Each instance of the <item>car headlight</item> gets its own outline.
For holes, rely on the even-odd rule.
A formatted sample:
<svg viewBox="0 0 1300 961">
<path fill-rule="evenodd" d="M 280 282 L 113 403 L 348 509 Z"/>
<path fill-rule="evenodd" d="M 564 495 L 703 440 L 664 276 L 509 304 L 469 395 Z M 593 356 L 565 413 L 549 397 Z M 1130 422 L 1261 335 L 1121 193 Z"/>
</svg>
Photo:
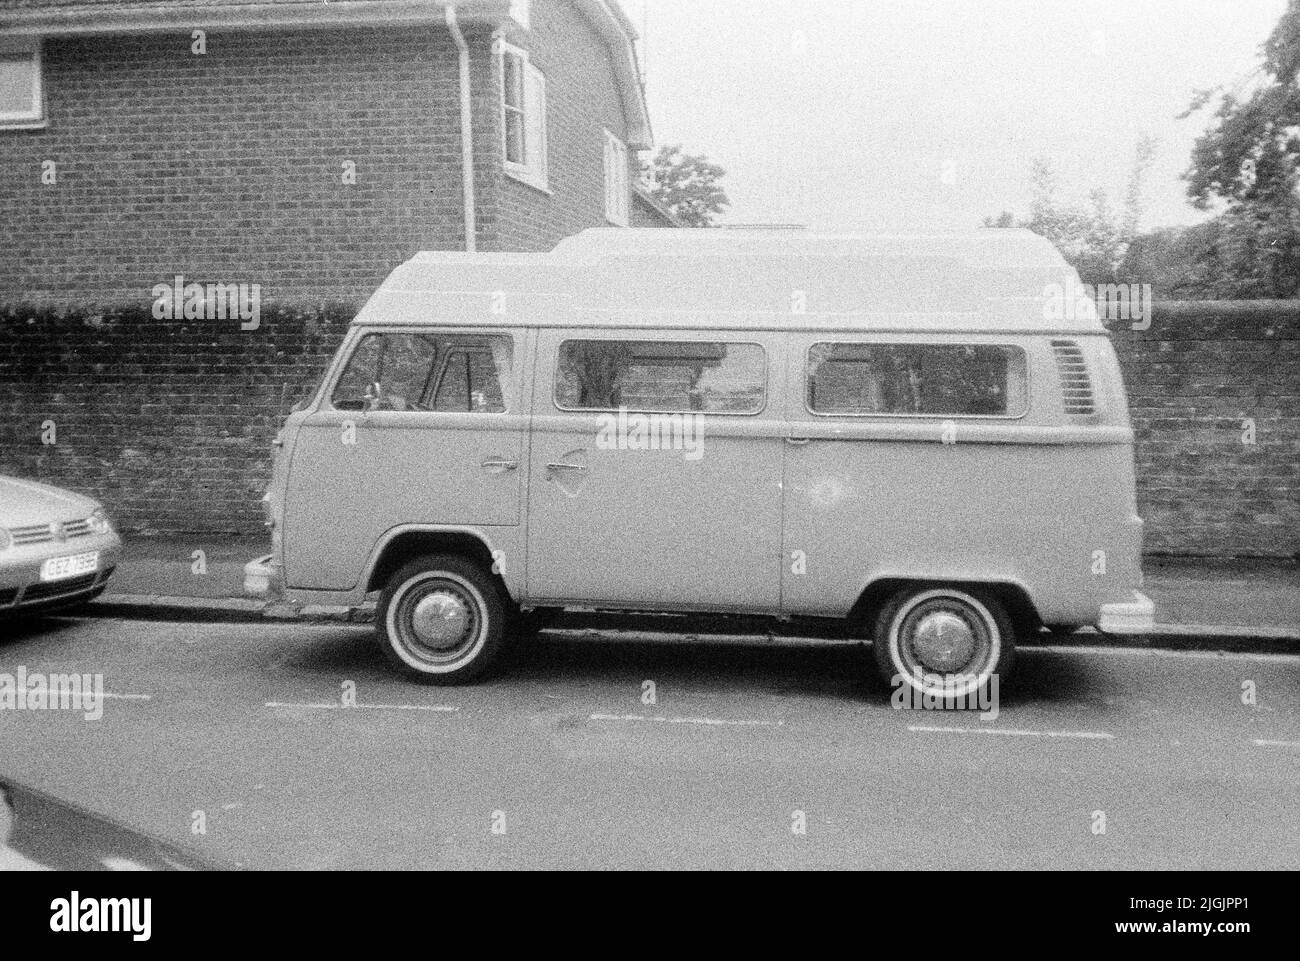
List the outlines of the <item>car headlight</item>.
<svg viewBox="0 0 1300 961">
<path fill-rule="evenodd" d="M 0 552 L 6 549 L 12 544 L 12 539 L 8 531 L 4 528 L 0 526 Z"/>
<path fill-rule="evenodd" d="M 97 534 L 107 534 L 112 532 L 113 528 L 110 520 L 106 512 L 102 508 L 96 510 L 88 520 L 91 531 Z"/>
</svg>

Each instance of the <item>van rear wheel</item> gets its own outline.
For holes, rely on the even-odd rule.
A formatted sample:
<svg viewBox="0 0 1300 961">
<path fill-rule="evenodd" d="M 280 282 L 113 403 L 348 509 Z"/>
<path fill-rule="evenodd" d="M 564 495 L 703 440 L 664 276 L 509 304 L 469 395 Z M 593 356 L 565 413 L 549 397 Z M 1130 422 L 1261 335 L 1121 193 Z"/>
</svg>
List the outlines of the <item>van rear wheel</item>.
<svg viewBox="0 0 1300 961">
<path fill-rule="evenodd" d="M 376 637 L 387 658 L 404 673 L 425 683 L 444 685 L 465 683 L 481 676 L 499 658 L 506 632 L 506 608 L 495 580 L 474 562 L 456 555 L 433 555 L 415 559 L 394 572 L 382 593 L 376 619 Z"/>
<path fill-rule="evenodd" d="M 896 594 L 880 613 L 875 626 L 873 653 L 878 673 L 892 688 L 904 683 L 921 694 L 944 698 L 968 698 L 986 687 L 995 674 L 1001 682 L 1010 671 L 1014 657 L 1015 639 L 1013 625 L 1003 605 L 991 592 L 980 588 L 931 585 L 906 589 Z"/>
</svg>

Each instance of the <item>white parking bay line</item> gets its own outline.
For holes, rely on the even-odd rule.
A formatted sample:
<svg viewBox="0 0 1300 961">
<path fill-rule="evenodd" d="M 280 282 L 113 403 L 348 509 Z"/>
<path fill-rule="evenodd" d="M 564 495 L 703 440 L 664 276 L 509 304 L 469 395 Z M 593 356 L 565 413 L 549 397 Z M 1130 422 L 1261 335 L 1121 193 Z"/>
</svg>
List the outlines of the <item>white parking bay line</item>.
<svg viewBox="0 0 1300 961">
<path fill-rule="evenodd" d="M 1273 740 L 1267 739 L 1255 739 L 1253 743 L 1258 746 L 1281 747 L 1285 747 L 1300 748 L 1300 741 Z"/>
<path fill-rule="evenodd" d="M 970 728 L 938 726 L 910 725 L 907 730 L 914 732 L 968 734 L 986 734 L 1029 737 L 1066 738 L 1092 740 L 1113 740 L 1115 735 L 1104 732 L 1035 731 L 1022 729 L 988 727 L 984 728 Z"/>
<path fill-rule="evenodd" d="M 151 701 L 153 696 L 149 694 L 126 694 L 107 692 L 103 692 L 101 696 L 106 699 L 111 699 L 133 701 Z"/>
<path fill-rule="evenodd" d="M 325 710 L 341 710 L 345 711 L 362 710 L 423 711 L 429 712 L 450 713 L 459 712 L 460 708 L 456 706 L 438 705 L 411 705 L 367 704 L 345 705 L 337 703 L 302 703 L 280 702 L 266 702 L 264 706 L 270 708 L 291 708 Z"/>
<path fill-rule="evenodd" d="M 633 715 L 617 715 L 593 713 L 589 716 L 589 720 L 598 721 L 627 722 L 648 722 L 672 724 L 684 724 L 708 726 L 752 727 L 772 727 L 785 725 L 783 720 L 741 720 L 706 718 Z"/>
</svg>

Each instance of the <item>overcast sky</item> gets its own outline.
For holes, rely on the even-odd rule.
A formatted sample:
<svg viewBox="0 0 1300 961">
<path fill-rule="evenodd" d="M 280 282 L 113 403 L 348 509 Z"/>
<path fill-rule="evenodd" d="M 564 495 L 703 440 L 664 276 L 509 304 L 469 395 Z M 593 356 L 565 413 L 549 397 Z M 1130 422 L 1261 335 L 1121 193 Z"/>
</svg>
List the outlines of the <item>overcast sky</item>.
<svg viewBox="0 0 1300 961">
<path fill-rule="evenodd" d="M 1066 198 L 1084 200 L 1089 189 L 1102 187 L 1119 207 L 1139 136 L 1149 133 L 1161 141 L 1147 181 L 1143 228 L 1193 222 L 1204 217 L 1187 205 L 1180 175 L 1187 167 L 1192 140 L 1207 125 L 1207 113 L 1177 121 L 1196 88 L 1250 81 L 1262 42 L 1285 9 L 1286 0 L 622 0 L 626 11 L 644 28 L 650 110 L 657 144 L 679 143 L 724 165 L 733 208 L 723 222 L 796 222 L 827 230 L 973 226 L 1004 209 L 1027 212 L 1031 159 L 1040 156 L 1055 163 Z"/>
</svg>

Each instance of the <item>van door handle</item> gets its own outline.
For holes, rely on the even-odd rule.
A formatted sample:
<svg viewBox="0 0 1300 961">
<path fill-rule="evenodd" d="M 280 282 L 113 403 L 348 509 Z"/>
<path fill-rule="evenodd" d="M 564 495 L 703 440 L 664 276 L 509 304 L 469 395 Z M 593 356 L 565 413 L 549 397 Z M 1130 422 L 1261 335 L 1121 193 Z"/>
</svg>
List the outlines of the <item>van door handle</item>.
<svg viewBox="0 0 1300 961">
<path fill-rule="evenodd" d="M 513 471 L 518 469 L 519 465 L 517 461 L 509 460 L 500 460 L 490 459 L 482 462 L 481 466 L 486 469 L 500 469 L 506 471 Z"/>
<path fill-rule="evenodd" d="M 786 437 L 785 439 L 787 444 L 793 446 L 803 446 L 809 444 L 811 439 L 807 437 Z"/>
<path fill-rule="evenodd" d="M 546 465 L 547 471 L 561 471 L 561 470 L 585 472 L 588 468 L 584 465 L 565 463 L 562 462 L 558 463 L 553 462 Z"/>
</svg>

